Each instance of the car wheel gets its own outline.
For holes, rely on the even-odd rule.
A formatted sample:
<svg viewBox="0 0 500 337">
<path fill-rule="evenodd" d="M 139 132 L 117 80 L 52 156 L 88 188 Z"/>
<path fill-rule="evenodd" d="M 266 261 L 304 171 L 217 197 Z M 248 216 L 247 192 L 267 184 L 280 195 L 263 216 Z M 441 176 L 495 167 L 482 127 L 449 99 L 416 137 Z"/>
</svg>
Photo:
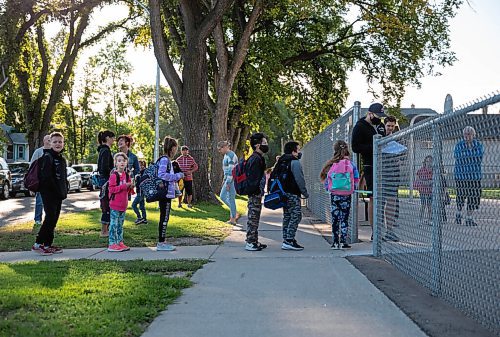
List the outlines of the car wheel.
<svg viewBox="0 0 500 337">
<path fill-rule="evenodd" d="M 94 191 L 95 189 L 94 185 L 91 183 L 90 183 L 88 188 L 90 192 L 91 191 Z"/>
<path fill-rule="evenodd" d="M 71 190 L 71 187 L 69 181 L 67 184 L 67 193 L 69 194 Z"/>
<path fill-rule="evenodd" d="M 3 187 L 3 191 L 1 195 L 0 196 L 1 199 L 4 200 L 8 199 L 9 197 L 9 185 L 8 183 L 4 183 Z"/>
</svg>

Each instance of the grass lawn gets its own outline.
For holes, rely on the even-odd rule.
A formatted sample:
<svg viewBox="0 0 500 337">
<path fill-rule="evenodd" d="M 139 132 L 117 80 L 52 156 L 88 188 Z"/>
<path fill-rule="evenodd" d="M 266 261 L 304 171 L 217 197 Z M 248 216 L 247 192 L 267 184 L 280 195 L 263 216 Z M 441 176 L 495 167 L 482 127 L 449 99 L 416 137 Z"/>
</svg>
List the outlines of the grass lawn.
<svg viewBox="0 0 500 337">
<path fill-rule="evenodd" d="M 196 204 L 192 209 L 185 207 L 179 209 L 174 201 L 167 230 L 167 241 L 179 245 L 192 245 L 215 244 L 220 242 L 230 233 L 232 226 L 225 223 L 229 218 L 229 210 L 225 205 L 221 206 L 204 203 Z M 99 238 L 101 211 L 98 209 L 79 213 L 64 214 L 60 218 L 56 228 L 54 244 L 66 248 L 76 248 L 107 247 L 107 238 Z M 158 231 L 159 211 L 156 203 L 146 204 L 148 224 L 134 225 L 136 217 L 130 206 L 127 211 L 124 226 L 124 242 L 131 247 L 155 246 L 158 238 Z M 39 228 L 34 228 L 33 222 L 0 227 L 0 251 L 7 251 L 30 250 Z M 237 197 L 237 209 L 240 214 L 246 214 L 246 199 Z"/>
<path fill-rule="evenodd" d="M 152 320 L 181 294 L 181 290 L 191 286 L 190 276 L 208 261 L 200 260 L 154 261 L 107 261 L 76 260 L 51 262 L 46 261 L 11 264 L 0 264 L 0 336 L 38 336 L 140 336 Z"/>
<path fill-rule="evenodd" d="M 492 199 L 499 200 L 500 198 L 500 189 L 482 189 L 482 191 L 481 198 L 488 199 Z M 408 189 L 401 189 L 400 187 L 398 194 L 399 197 L 403 198 L 407 198 L 410 194 L 410 190 Z M 456 198 L 456 190 L 454 189 L 448 188 L 448 192 L 449 192 L 451 198 Z M 413 195 L 415 198 L 419 198 L 419 194 L 417 190 L 413 190 Z"/>
</svg>

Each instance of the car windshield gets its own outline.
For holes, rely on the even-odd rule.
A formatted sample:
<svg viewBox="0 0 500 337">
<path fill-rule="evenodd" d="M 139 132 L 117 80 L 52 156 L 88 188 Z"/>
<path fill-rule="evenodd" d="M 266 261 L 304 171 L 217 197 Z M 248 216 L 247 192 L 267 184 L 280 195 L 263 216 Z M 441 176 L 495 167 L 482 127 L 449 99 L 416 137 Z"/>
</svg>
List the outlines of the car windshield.
<svg viewBox="0 0 500 337">
<path fill-rule="evenodd" d="M 71 166 L 78 172 L 91 172 L 93 171 L 93 167 L 91 166 Z"/>
<path fill-rule="evenodd" d="M 11 172 L 11 173 L 15 174 L 16 173 L 26 173 L 29 167 L 29 164 L 27 163 L 20 163 L 18 164 L 9 164 L 9 168 Z"/>
</svg>

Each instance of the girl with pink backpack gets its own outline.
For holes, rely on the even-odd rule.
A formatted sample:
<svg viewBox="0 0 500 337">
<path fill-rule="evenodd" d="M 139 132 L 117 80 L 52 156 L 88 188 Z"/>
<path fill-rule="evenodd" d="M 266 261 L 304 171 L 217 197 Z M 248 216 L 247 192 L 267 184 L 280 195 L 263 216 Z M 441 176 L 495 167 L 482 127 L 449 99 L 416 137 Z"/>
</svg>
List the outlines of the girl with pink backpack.
<svg viewBox="0 0 500 337">
<path fill-rule="evenodd" d="M 320 174 L 320 180 L 324 183 L 326 191 L 330 193 L 331 201 L 332 229 L 333 243 L 331 249 L 340 249 L 342 243 L 342 248 L 352 248 L 347 242 L 348 226 L 348 220 L 351 204 L 351 196 L 359 181 L 359 172 L 356 166 L 350 159 L 350 153 L 348 148 L 348 144 L 344 141 L 338 139 L 333 146 L 334 153 L 332 158 L 326 162 Z"/>
</svg>

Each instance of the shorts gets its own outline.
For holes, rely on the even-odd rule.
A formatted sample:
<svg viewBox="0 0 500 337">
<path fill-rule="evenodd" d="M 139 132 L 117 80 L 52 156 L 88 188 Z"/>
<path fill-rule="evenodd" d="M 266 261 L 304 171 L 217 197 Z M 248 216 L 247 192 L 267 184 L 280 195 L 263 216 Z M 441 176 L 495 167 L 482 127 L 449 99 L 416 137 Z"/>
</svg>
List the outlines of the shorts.
<svg viewBox="0 0 500 337">
<path fill-rule="evenodd" d="M 193 183 L 192 179 L 191 181 L 184 180 L 184 186 L 183 191 L 187 192 L 186 193 L 186 195 L 191 196 L 193 195 Z"/>
<path fill-rule="evenodd" d="M 422 205 L 426 206 L 430 206 L 432 203 L 432 194 L 420 194 L 420 198 Z"/>
<path fill-rule="evenodd" d="M 369 191 L 373 191 L 373 168 L 374 167 L 366 165 L 368 166 L 363 166 L 363 174 L 366 184 L 366 190 Z"/>
<path fill-rule="evenodd" d="M 457 195 L 456 200 L 458 208 L 462 208 L 467 200 L 467 210 L 476 210 L 479 208 L 480 204 L 482 190 L 481 187 L 481 180 L 456 180 Z"/>
</svg>

